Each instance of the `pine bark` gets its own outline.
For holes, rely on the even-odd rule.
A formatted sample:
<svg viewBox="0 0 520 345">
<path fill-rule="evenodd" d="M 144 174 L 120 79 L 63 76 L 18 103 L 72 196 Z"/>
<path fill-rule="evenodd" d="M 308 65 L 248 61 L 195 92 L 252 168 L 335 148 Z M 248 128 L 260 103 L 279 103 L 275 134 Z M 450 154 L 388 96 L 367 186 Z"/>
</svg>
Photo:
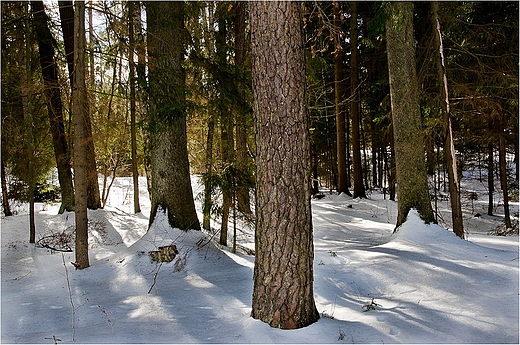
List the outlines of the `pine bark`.
<svg viewBox="0 0 520 345">
<path fill-rule="evenodd" d="M 252 317 L 277 328 L 294 329 L 307 326 L 318 320 L 319 316 L 315 304 L 313 294 L 313 241 L 310 199 L 311 183 L 309 120 L 306 105 L 306 92 L 305 63 L 300 4 L 296 2 L 255 2 L 249 2 L 252 39 L 252 64 L 256 149 L 256 203 L 257 217 L 255 237 L 255 262 L 252 307 Z"/>
<path fill-rule="evenodd" d="M 42 1 L 32 1 L 31 3 L 34 21 L 34 26 L 38 41 L 40 66 L 41 66 L 44 85 L 44 92 L 46 101 L 55 156 L 58 174 L 58 178 L 61 190 L 62 202 L 59 213 L 74 210 L 74 195 L 73 180 L 71 168 L 70 155 L 67 142 L 63 117 L 63 107 L 58 75 L 58 68 L 54 58 L 55 53 L 54 49 L 55 41 L 48 26 L 49 19 L 45 11 L 44 6 Z"/>
<path fill-rule="evenodd" d="M 85 79 L 86 74 L 85 53 L 85 3 L 82 1 L 75 1 L 74 31 L 76 39 L 74 41 L 74 69 L 72 91 L 72 99 L 74 126 L 74 173 L 75 195 L 75 220 L 76 230 L 75 253 L 76 258 L 75 267 L 78 269 L 83 269 L 89 267 L 88 246 L 88 225 L 87 210 L 88 188 L 88 159 L 87 155 L 89 136 L 87 130 L 87 118 L 89 118 L 88 100 L 87 95 Z"/>
<path fill-rule="evenodd" d="M 389 72 L 393 130 L 396 165 L 396 172 L 398 207 L 398 215 L 396 229 L 406 220 L 409 211 L 413 208 L 417 210 L 423 220 L 428 223 L 435 221 L 430 201 L 426 171 L 424 141 L 422 130 L 417 78 L 415 68 L 415 53 L 413 23 L 413 2 L 390 2 L 388 6 L 389 11 L 386 23 L 388 66 Z"/>
<path fill-rule="evenodd" d="M 192 229 L 200 230 L 200 226 L 195 208 L 191 183 L 187 147 L 186 116 L 185 74 L 182 66 L 186 33 L 184 27 L 184 2 L 154 2 L 146 2 L 147 17 L 149 64 L 149 100 L 150 104 L 149 117 L 150 145 L 152 176 L 152 208 L 150 218 L 151 225 L 159 209 L 167 213 L 170 226 L 185 230 Z"/>
</svg>

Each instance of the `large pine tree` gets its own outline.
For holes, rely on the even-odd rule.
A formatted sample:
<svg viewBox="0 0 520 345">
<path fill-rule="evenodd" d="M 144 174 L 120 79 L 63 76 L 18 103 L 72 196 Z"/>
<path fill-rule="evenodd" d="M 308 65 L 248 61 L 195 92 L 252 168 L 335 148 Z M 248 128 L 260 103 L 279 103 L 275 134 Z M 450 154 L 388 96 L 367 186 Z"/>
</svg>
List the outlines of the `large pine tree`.
<svg viewBox="0 0 520 345">
<path fill-rule="evenodd" d="M 250 2 L 250 11 L 252 42 L 252 63 L 256 149 L 256 205 L 257 215 L 255 245 L 256 250 L 252 307 L 252 316 L 274 327 L 289 329 L 304 327 L 316 321 L 319 317 L 313 297 L 313 241 L 310 199 L 311 181 L 309 122 L 306 104 L 306 89 L 304 47 L 300 9 L 297 2 L 255 2 Z"/>
<path fill-rule="evenodd" d="M 150 145 L 152 172 L 152 207 L 150 221 L 152 223 L 158 210 L 167 211 L 170 226 L 185 229 L 201 229 L 196 212 L 191 185 L 187 146 L 186 117 L 185 73 L 182 64 L 184 57 L 184 47 L 186 35 L 184 27 L 184 2 L 170 2 L 152 1 L 146 3 L 147 23 L 147 39 L 149 58 L 149 115 Z"/>
<path fill-rule="evenodd" d="M 434 218 L 430 201 L 426 171 L 424 141 L 422 129 L 419 101 L 419 91 L 415 66 L 415 46 L 413 24 L 413 12 L 414 8 L 412 2 L 392 2 L 388 5 L 388 15 L 386 23 L 387 52 L 392 114 L 397 184 L 398 209 L 397 228 L 406 220 L 409 210 L 415 208 L 425 222 L 432 222 Z"/>
</svg>

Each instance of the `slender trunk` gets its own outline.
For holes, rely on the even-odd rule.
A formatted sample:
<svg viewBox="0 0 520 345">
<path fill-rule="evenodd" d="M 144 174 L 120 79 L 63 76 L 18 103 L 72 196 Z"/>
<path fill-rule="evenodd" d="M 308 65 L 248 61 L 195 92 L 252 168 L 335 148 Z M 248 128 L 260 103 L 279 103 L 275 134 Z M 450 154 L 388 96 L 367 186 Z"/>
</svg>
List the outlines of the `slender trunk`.
<svg viewBox="0 0 520 345">
<path fill-rule="evenodd" d="M 27 177 L 29 204 L 29 224 L 30 232 L 29 243 L 35 243 L 35 223 L 34 196 L 36 180 L 35 182 L 34 158 L 35 150 L 34 134 L 33 130 L 34 126 L 32 96 L 32 76 L 31 51 L 32 51 L 30 38 L 31 36 L 29 16 L 29 3 L 25 3 L 25 53 L 24 58 L 25 70 L 25 74 L 21 84 L 22 102 L 24 118 L 24 122 L 26 131 L 25 138 L 25 146 L 27 161 Z"/>
<path fill-rule="evenodd" d="M 48 24 L 49 19 L 45 12 L 43 2 L 41 1 L 31 1 L 34 21 L 34 25 L 38 40 L 40 65 L 41 67 L 44 85 L 44 93 L 47 106 L 53 144 L 62 198 L 62 202 L 59 213 L 74 210 L 74 197 L 73 180 L 70 159 L 63 118 L 63 107 L 58 75 L 58 68 L 54 56 L 55 53 L 54 48 L 55 41 L 49 29 Z"/>
<path fill-rule="evenodd" d="M 494 149 L 493 142 L 490 140 L 487 147 L 488 151 L 488 167 L 487 165 L 488 171 L 488 205 L 487 214 L 491 216 L 493 215 L 493 204 L 494 182 Z"/>
<path fill-rule="evenodd" d="M 10 208 L 10 204 L 9 202 L 7 186 L 5 170 L 6 168 L 4 162 L 4 160 L 0 156 L 1 172 L 0 170 L 1 176 L 2 200 L 2 204 L 3 208 L 4 216 L 12 216 L 12 212 Z"/>
<path fill-rule="evenodd" d="M 464 232 L 460 196 L 460 190 L 457 166 L 457 162 L 454 144 L 452 128 L 452 118 L 450 108 L 446 69 L 443 44 L 439 16 L 439 5 L 438 1 L 431 2 L 432 18 L 432 23 L 435 29 L 435 38 L 439 53 L 437 56 L 438 76 L 441 99 L 441 107 L 443 115 L 445 142 L 445 157 L 448 174 L 448 178 L 451 207 L 452 221 L 453 230 L 456 235 L 463 239 L 464 237 Z"/>
<path fill-rule="evenodd" d="M 340 38 L 341 27 L 340 2 L 334 2 L 334 23 L 335 33 L 334 37 L 335 49 L 334 71 L 335 75 L 335 104 L 336 118 L 337 168 L 338 193 L 344 193 L 350 195 L 347 171 L 347 151 L 345 124 L 346 120 L 344 103 L 344 55 Z"/>
<path fill-rule="evenodd" d="M 88 158 L 86 154 L 89 137 L 87 130 L 87 119 L 89 115 L 86 85 L 85 80 L 86 69 L 85 62 L 85 3 L 81 1 L 75 1 L 74 31 L 76 39 L 74 41 L 74 74 L 72 90 L 72 97 L 74 124 L 74 181 L 76 190 L 75 193 L 75 214 L 76 236 L 75 246 L 76 256 L 75 268 L 82 269 L 89 267 L 88 246 L 88 228 L 87 209 L 88 187 Z"/>
<path fill-rule="evenodd" d="M 500 114 L 499 144 L 499 155 L 500 177 L 500 182 L 503 195 L 504 213 L 504 219 L 506 228 L 511 228 L 512 226 L 510 215 L 509 206 L 509 202 L 507 180 L 506 157 L 506 148 L 505 127 L 504 123 L 503 114 Z"/>
<path fill-rule="evenodd" d="M 212 197 L 212 183 L 211 178 L 213 171 L 213 143 L 214 131 L 215 123 L 213 115 L 209 115 L 208 122 L 208 128 L 205 153 L 206 173 L 205 171 L 206 177 L 204 191 L 203 221 L 203 228 L 207 230 L 211 230 L 211 219 Z"/>
<path fill-rule="evenodd" d="M 140 213 L 139 186 L 138 157 L 137 154 L 137 137 L 136 114 L 136 83 L 134 59 L 135 39 L 134 24 L 136 16 L 140 16 L 140 13 L 135 11 L 135 3 L 132 1 L 128 1 L 128 8 L 129 38 L 130 44 L 128 52 L 129 68 L 130 98 L 130 122 L 131 144 L 131 154 L 133 189 L 133 195 L 134 213 Z"/>
<path fill-rule="evenodd" d="M 59 7 L 61 23 L 63 34 L 65 50 L 67 58 L 67 63 L 72 90 L 74 88 L 73 81 L 75 70 L 75 53 L 74 51 L 76 23 L 74 20 L 75 16 L 75 12 L 72 1 L 68 0 L 58 1 Z M 86 145 L 86 150 L 84 154 L 87 156 L 86 165 L 87 163 L 87 173 L 88 197 L 87 201 L 89 209 L 96 209 L 101 207 L 101 201 L 99 188 L 94 145 L 90 115 L 84 118 L 86 129 L 86 134 L 88 138 Z M 85 46 L 82 53 L 85 54 Z"/>
<path fill-rule="evenodd" d="M 246 62 L 246 19 L 245 2 L 237 2 L 235 9 L 235 62 L 238 75 L 237 82 L 237 89 L 239 97 L 239 102 L 241 104 L 236 111 L 235 121 L 236 123 L 236 156 L 237 166 L 241 177 L 237 186 L 237 206 L 239 211 L 245 214 L 251 214 L 250 199 L 249 193 L 250 187 L 248 181 L 251 175 L 249 166 L 251 165 L 247 150 L 247 132 L 246 109 L 248 109 L 246 98 L 246 84 L 243 79 L 245 78 L 244 74 Z"/>
<path fill-rule="evenodd" d="M 350 2 L 351 12 L 350 24 L 351 30 L 350 38 L 351 44 L 350 70 L 351 90 L 351 94 L 350 113 L 352 121 L 352 145 L 353 179 L 354 185 L 353 198 L 366 198 L 366 194 L 363 181 L 363 174 L 361 156 L 360 124 L 359 89 L 359 68 L 358 57 L 359 53 L 358 46 L 357 2 Z"/>
</svg>

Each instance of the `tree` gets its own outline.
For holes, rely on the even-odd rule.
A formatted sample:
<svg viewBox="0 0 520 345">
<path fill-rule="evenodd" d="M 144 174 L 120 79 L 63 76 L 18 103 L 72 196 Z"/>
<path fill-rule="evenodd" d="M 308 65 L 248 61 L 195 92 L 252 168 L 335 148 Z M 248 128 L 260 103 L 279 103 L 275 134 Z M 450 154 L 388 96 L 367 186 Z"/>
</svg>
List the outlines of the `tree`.
<svg viewBox="0 0 520 345">
<path fill-rule="evenodd" d="M 343 31 L 341 29 L 342 16 L 341 11 L 341 2 L 333 2 L 334 20 L 334 42 L 335 46 L 334 53 L 334 79 L 335 101 L 336 123 L 336 132 L 338 188 L 339 193 L 351 194 L 348 188 L 349 184 L 347 170 L 347 151 L 346 134 L 345 127 L 347 120 L 346 111 L 344 103 L 345 98 L 344 83 L 344 55 L 342 44 Z"/>
<path fill-rule="evenodd" d="M 453 230 L 460 238 L 464 238 L 464 234 L 462 214 L 460 198 L 460 187 L 457 170 L 457 162 L 454 144 L 452 124 L 452 116 L 450 110 L 447 75 L 446 74 L 446 66 L 439 14 L 439 5 L 438 1 L 431 2 L 432 22 L 434 29 L 434 34 L 436 45 L 439 51 L 437 55 L 437 59 L 439 87 L 440 100 L 443 117 L 445 144 L 445 157 L 448 174 L 452 221 Z"/>
<path fill-rule="evenodd" d="M 319 319 L 313 296 L 313 242 L 310 200 L 311 182 L 309 122 L 306 104 L 305 63 L 301 13 L 298 2 L 249 2 L 252 39 L 252 65 L 256 143 L 256 203 L 257 217 L 255 237 L 255 262 L 252 307 L 252 317 L 282 329 L 292 329 L 304 327 Z"/>
<path fill-rule="evenodd" d="M 427 223 L 435 221 L 430 201 L 426 171 L 423 132 L 422 134 L 417 78 L 415 68 L 415 49 L 413 25 L 413 2 L 391 2 L 387 6 L 386 32 L 392 115 L 392 121 L 394 136 L 398 206 L 397 229 L 406 219 L 409 211 L 413 208 L 417 209 L 422 219 Z"/>
<path fill-rule="evenodd" d="M 63 107 L 58 76 L 58 67 L 55 61 L 55 54 L 54 47 L 56 43 L 48 26 L 48 18 L 42 1 L 31 1 L 34 27 L 37 36 L 39 49 L 39 58 L 44 84 L 44 90 L 48 113 L 58 174 L 59 183 L 61 188 L 62 202 L 59 212 L 70 211 L 74 211 L 74 196 L 73 181 L 70 159 L 70 154 L 67 142 L 63 117 Z"/>
<path fill-rule="evenodd" d="M 72 98 L 74 125 L 74 173 L 75 195 L 75 216 L 76 234 L 75 249 L 76 261 L 74 264 L 77 269 L 83 269 L 89 267 L 88 246 L 88 217 L 87 213 L 88 183 L 88 157 L 87 155 L 88 143 L 91 139 L 87 130 L 87 118 L 89 118 L 89 112 L 88 101 L 85 78 L 86 71 L 85 56 L 85 2 L 81 1 L 75 1 L 74 28 L 74 35 L 76 38 L 74 41 L 74 68 L 72 94 Z"/>
<path fill-rule="evenodd" d="M 136 22 L 135 18 L 141 14 L 136 11 L 135 1 L 128 1 L 128 25 L 130 46 L 129 47 L 129 72 L 130 94 L 130 107 L 131 145 L 132 169 L 134 202 L 134 213 L 138 213 L 141 212 L 139 198 L 139 184 L 138 177 L 139 179 L 137 156 L 137 143 L 136 108 L 136 83 L 134 59 L 135 33 L 134 27 Z"/>
<path fill-rule="evenodd" d="M 75 54 L 74 50 L 75 38 L 75 11 L 71 0 L 58 1 L 62 28 L 65 51 L 67 59 L 67 65 L 69 73 L 69 77 L 71 82 L 71 88 L 74 88 L 73 84 L 75 69 Z M 86 144 L 86 149 L 85 153 L 87 156 L 87 174 L 88 182 L 87 186 L 88 206 L 89 209 L 96 209 L 101 207 L 101 200 L 99 190 L 98 177 L 96 165 L 96 160 L 94 142 L 92 139 L 92 127 L 90 114 L 85 118 L 86 134 L 89 139 Z"/>
<path fill-rule="evenodd" d="M 149 119 L 150 145 L 152 172 L 152 200 L 150 220 L 151 225 L 159 209 L 168 213 L 169 224 L 180 229 L 201 229 L 195 209 L 191 184 L 187 149 L 185 75 L 183 67 L 184 47 L 186 36 L 184 25 L 184 2 L 146 2 L 149 75 Z"/>
<path fill-rule="evenodd" d="M 359 89 L 360 85 L 359 80 L 359 61 L 358 57 L 359 53 L 358 46 L 358 19 L 357 2 L 350 2 L 351 12 L 350 25 L 351 29 L 350 38 L 351 47 L 350 66 L 351 95 L 350 110 L 352 121 L 352 155 L 354 188 L 353 193 L 353 198 L 366 198 L 365 188 L 363 182 L 363 174 L 361 158 L 360 126 L 361 122 Z"/>
</svg>

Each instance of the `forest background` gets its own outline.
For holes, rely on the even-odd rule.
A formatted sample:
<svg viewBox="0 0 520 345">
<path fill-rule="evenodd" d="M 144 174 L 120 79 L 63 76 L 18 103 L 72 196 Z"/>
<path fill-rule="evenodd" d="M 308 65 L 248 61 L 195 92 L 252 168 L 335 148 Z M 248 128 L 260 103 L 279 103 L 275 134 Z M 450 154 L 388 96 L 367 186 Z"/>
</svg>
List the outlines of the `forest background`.
<svg viewBox="0 0 520 345">
<path fill-rule="evenodd" d="M 407 213 L 400 210 L 411 194 L 422 218 L 450 225 L 459 237 L 465 238 L 460 207 L 460 180 L 470 165 L 478 165 L 478 172 L 487 169 L 488 215 L 503 213 L 504 233 L 518 233 L 517 214 L 510 215 L 509 202 L 518 200 L 518 2 L 415 3 L 410 14 L 413 26 L 397 20 L 407 6 L 373 2 L 303 2 L 299 8 L 281 6 L 278 10 L 292 20 L 301 17 L 305 59 L 299 59 L 298 47 L 286 55 L 289 73 L 274 65 L 263 72 L 286 78 L 269 102 L 284 106 L 280 93 L 288 100 L 305 96 L 306 110 L 295 115 L 308 115 L 277 132 L 262 131 L 273 127 L 258 125 L 264 113 L 259 109 L 258 95 L 269 99 L 268 87 L 251 88 L 252 84 L 261 85 L 260 61 L 272 45 L 261 46 L 267 36 L 255 35 L 265 22 L 252 20 L 277 8 L 241 2 L 189 2 L 174 5 L 164 2 L 2 2 L 2 187 L 4 216 L 10 215 L 10 199 L 30 203 L 30 242 L 35 243 L 34 202 L 61 200 L 60 212 L 76 211 L 76 268 L 88 268 L 87 209 L 104 208 L 115 176 L 133 176 L 134 213 L 140 213 L 138 175 L 146 175 L 151 203 L 150 225 L 159 209 L 167 210 L 170 226 L 185 229 L 200 229 L 189 174 L 202 174 L 204 187 L 202 228 L 220 236 L 219 244 L 228 245 L 228 224 L 238 218 L 257 224 L 257 236 L 272 218 L 258 203 L 281 209 L 304 205 L 302 211 L 288 213 L 298 219 L 307 206 L 298 202 L 311 196 L 304 188 L 293 188 L 294 195 L 271 188 L 262 177 L 294 166 L 297 160 L 303 169 L 294 170 L 306 181 L 305 170 L 312 174 L 312 197 L 321 198 L 326 190 L 364 199 L 376 190 L 399 204 L 398 226 L 404 222 Z M 413 70 L 413 92 L 401 102 L 421 111 L 419 128 L 406 127 L 395 106 L 397 68 Z M 422 182 L 418 165 L 400 166 L 401 144 L 406 137 L 424 138 L 412 147 L 425 167 L 424 194 L 414 192 Z M 399 46 L 399 31 L 410 27 L 411 59 L 409 66 L 396 66 L 394 57 L 406 48 Z M 263 260 L 260 250 L 277 254 L 276 249 L 266 249 L 278 236 L 270 232 L 256 243 L 257 261 Z M 439 218 L 437 201 L 447 197 L 451 201 L 452 221 Z M 301 327 L 292 320 L 272 320 L 263 320 L 281 328 Z M 303 324 L 317 319 L 311 287 L 308 314 Z M 271 29 L 281 17 L 269 16 L 266 33 L 280 33 Z M 500 180 L 501 198 L 494 201 L 494 179 Z M 59 187 L 49 181 L 49 172 L 56 172 Z M 220 218 L 220 229 L 211 229 L 212 218 Z M 256 182 L 256 211 L 250 203 Z M 271 157 L 272 138 L 280 141 Z M 304 244 L 290 253 L 306 253 Z M 268 133 L 266 144 L 258 139 L 261 133 Z M 465 199 L 479 198 L 467 190 Z M 279 149 L 288 149 L 281 158 Z"/>
</svg>

